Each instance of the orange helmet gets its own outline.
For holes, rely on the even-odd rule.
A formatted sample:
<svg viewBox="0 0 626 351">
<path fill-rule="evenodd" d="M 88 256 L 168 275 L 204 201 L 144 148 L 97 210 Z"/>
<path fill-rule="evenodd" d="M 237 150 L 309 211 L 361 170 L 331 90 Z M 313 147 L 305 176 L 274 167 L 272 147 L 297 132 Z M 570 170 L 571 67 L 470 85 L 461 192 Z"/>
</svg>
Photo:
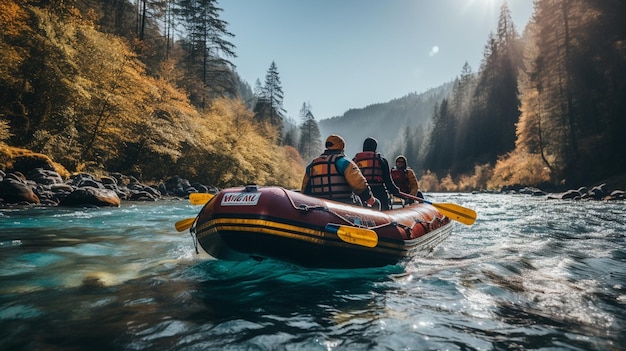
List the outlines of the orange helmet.
<svg viewBox="0 0 626 351">
<path fill-rule="evenodd" d="M 340 136 L 335 134 L 331 134 L 326 140 L 325 145 L 326 149 L 331 150 L 344 150 L 345 146 L 345 142 L 343 138 Z"/>
</svg>

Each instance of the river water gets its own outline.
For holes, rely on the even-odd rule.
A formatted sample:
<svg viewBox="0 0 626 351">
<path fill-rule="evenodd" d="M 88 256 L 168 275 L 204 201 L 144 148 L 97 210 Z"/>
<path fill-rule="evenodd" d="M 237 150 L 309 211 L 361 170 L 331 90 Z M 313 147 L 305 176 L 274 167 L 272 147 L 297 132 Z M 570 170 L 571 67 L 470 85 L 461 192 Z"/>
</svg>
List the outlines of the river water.
<svg viewBox="0 0 626 351">
<path fill-rule="evenodd" d="M 164 200 L 152 203 L 125 203 L 119 208 L 37 208 L 0 210 L 0 350 L 626 350 L 626 202 L 573 202 L 517 195 L 427 193 L 431 202 L 452 202 L 476 210 L 479 218 L 472 227 L 456 223 L 452 235 L 426 257 L 417 257 L 403 264 L 374 269 L 343 270 L 307 269 L 275 261 L 224 262 L 212 259 L 205 253 L 196 254 L 190 234 L 175 231 L 174 222 L 195 215 L 201 208 L 180 200 Z"/>
</svg>

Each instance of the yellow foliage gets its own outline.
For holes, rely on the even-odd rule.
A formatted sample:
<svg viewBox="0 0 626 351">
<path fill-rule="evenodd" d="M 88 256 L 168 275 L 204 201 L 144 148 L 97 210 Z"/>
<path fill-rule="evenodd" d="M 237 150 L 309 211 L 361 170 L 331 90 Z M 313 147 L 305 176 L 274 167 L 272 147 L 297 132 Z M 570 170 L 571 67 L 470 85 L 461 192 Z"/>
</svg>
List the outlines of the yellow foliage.
<svg viewBox="0 0 626 351">
<path fill-rule="evenodd" d="M 440 191 L 439 181 L 438 177 L 436 173 L 432 173 L 429 169 L 420 179 L 419 181 L 419 185 L 420 191 L 425 192 L 436 192 Z"/>
<path fill-rule="evenodd" d="M 450 174 L 448 174 L 440 180 L 436 174 L 428 171 L 423 175 L 419 181 L 419 185 L 420 191 L 427 192 L 467 192 L 477 190 L 485 189 L 489 181 L 493 174 L 493 168 L 488 164 L 476 165 L 474 168 L 474 174 L 463 175 L 459 176 L 457 181 L 454 180 Z"/>
<path fill-rule="evenodd" d="M 2 28 L 2 35 L 7 36 L 14 36 L 19 34 L 19 33 L 28 29 L 26 22 L 27 16 L 22 7 L 14 0 L 4 0 L 0 2 L 0 28 Z"/>
<path fill-rule="evenodd" d="M 498 160 L 493 171 L 493 176 L 488 183 L 489 189 L 495 189 L 500 188 L 506 185 L 512 185 L 521 184 L 531 186 L 535 186 L 549 181 L 551 176 L 548 168 L 542 160 L 540 155 L 528 153 L 516 150 Z"/>
<path fill-rule="evenodd" d="M 34 152 L 31 150 L 13 147 L 2 144 L 0 144 L 0 169 L 11 170 L 14 165 L 14 161 L 18 158 L 28 158 L 33 160 L 45 162 L 54 168 L 54 169 L 61 177 L 65 179 L 69 178 L 70 174 L 62 165 L 54 161 L 46 155 Z"/>
<path fill-rule="evenodd" d="M 13 108 L 0 107 L 7 120 L 14 121 L 16 117 L 24 119 L 25 123 L 12 123 L 9 131 L 0 120 L 0 141 L 8 140 L 9 134 L 28 135 L 22 143 L 32 150 L 50 155 L 72 170 L 81 170 L 93 173 L 108 171 L 130 172 L 135 176 L 156 180 L 177 174 L 190 180 L 221 187 L 250 184 L 276 185 L 297 189 L 303 173 L 302 161 L 294 148 L 278 146 L 279 130 L 266 123 L 259 123 L 243 101 L 223 98 L 210 101 L 210 108 L 202 112 L 193 107 L 187 94 L 170 83 L 179 80 L 175 61 L 164 61 L 161 70 L 161 79 L 148 75 L 144 64 L 123 38 L 97 31 L 93 24 L 94 12 L 83 18 L 73 7 L 62 8 L 61 13 L 34 6 L 25 11 L 27 1 L 7 0 L 0 3 L 0 84 L 18 96 L 25 94 L 37 95 L 38 106 L 23 106 L 25 111 L 16 114 Z M 41 56 L 42 46 L 46 51 L 45 57 Z M 7 41 L 9 35 L 16 36 Z"/>
<path fill-rule="evenodd" d="M 185 154 L 181 162 L 181 167 L 192 172 L 192 177 L 222 187 L 238 186 L 250 184 L 257 184 L 262 186 L 276 185 L 292 188 L 297 187 L 303 172 L 300 158 L 293 155 L 298 152 L 278 146 L 272 141 L 276 139 L 277 131 L 258 124 L 253 120 L 253 112 L 247 108 L 244 102 L 239 99 L 218 98 L 213 102 L 208 110 L 196 119 L 197 127 L 195 132 L 198 150 Z"/>
<path fill-rule="evenodd" d="M 474 168 L 474 175 L 465 175 L 461 176 L 457 184 L 457 191 L 466 192 L 485 189 L 487 186 L 487 184 L 493 175 L 493 171 L 492 167 L 488 163 L 483 165 L 476 165 Z"/>
<path fill-rule="evenodd" d="M 457 186 L 454 182 L 451 175 L 447 174 L 440 182 L 440 191 L 446 192 L 450 192 L 457 191 Z"/>
</svg>

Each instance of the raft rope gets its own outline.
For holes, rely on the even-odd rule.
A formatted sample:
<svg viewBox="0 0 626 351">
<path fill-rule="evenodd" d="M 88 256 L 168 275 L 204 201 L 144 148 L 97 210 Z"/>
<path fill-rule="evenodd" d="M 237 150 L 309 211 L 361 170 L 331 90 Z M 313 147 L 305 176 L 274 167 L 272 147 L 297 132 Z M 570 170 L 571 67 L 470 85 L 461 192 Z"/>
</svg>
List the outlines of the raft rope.
<svg viewBox="0 0 626 351">
<path fill-rule="evenodd" d="M 193 224 L 189 231 L 193 241 L 196 254 L 199 254 L 198 245 L 198 241 L 196 231 L 197 216 L 196 219 Z"/>
<path fill-rule="evenodd" d="M 193 241 L 196 254 L 199 254 L 199 248 L 198 250 L 199 242 L 197 237 L 196 226 L 198 218 L 199 217 L 196 217 L 189 231 Z M 212 202 L 215 197 L 211 197 L 203 206 L 199 213 L 202 213 L 209 203 Z"/>
<path fill-rule="evenodd" d="M 346 218 L 335 212 L 331 211 L 328 207 L 316 205 L 317 206 L 309 206 L 305 204 L 302 204 L 298 206 L 296 205 L 290 195 L 286 190 L 287 189 L 282 189 L 286 196 L 288 198 L 294 209 L 305 212 L 308 212 L 312 210 L 318 210 L 330 213 L 331 214 L 342 220 L 346 223 L 356 227 L 369 229 L 373 230 L 378 229 L 389 226 L 396 226 L 399 224 L 395 221 L 376 226 L 371 226 L 373 227 L 366 226 L 359 224 L 354 223 Z"/>
</svg>

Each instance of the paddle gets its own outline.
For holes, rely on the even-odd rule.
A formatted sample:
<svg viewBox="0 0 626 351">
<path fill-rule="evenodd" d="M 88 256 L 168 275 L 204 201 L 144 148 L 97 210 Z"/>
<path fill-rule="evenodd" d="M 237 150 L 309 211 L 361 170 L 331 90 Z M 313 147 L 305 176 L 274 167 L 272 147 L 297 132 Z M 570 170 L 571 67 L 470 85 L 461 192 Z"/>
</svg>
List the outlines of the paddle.
<svg viewBox="0 0 626 351">
<path fill-rule="evenodd" d="M 329 223 L 326 225 L 325 230 L 331 232 L 336 233 L 342 241 L 357 245 L 368 247 L 375 247 L 378 242 L 378 236 L 376 232 L 372 230 L 364 228 L 355 227 Z"/>
<path fill-rule="evenodd" d="M 196 219 L 195 217 L 193 218 L 188 218 L 178 221 L 175 223 L 175 227 L 177 231 L 181 232 L 188 229 L 192 226 Z"/>
<path fill-rule="evenodd" d="M 467 225 L 471 225 L 475 222 L 477 215 L 475 211 L 471 209 L 455 204 L 451 203 L 433 203 L 422 198 L 401 192 L 400 196 L 429 204 L 437 208 L 445 215 L 451 219 L 458 221 Z"/>
<path fill-rule="evenodd" d="M 190 203 L 194 205 L 202 205 L 206 203 L 212 199 L 215 195 L 214 194 L 206 193 L 190 193 L 189 196 Z"/>
<path fill-rule="evenodd" d="M 212 199 L 216 195 L 207 193 L 190 193 L 189 196 L 190 203 L 194 205 L 202 205 L 206 203 Z M 177 231 L 181 232 L 190 228 L 194 224 L 196 217 L 192 218 L 187 218 L 176 222 L 175 227 Z"/>
</svg>

